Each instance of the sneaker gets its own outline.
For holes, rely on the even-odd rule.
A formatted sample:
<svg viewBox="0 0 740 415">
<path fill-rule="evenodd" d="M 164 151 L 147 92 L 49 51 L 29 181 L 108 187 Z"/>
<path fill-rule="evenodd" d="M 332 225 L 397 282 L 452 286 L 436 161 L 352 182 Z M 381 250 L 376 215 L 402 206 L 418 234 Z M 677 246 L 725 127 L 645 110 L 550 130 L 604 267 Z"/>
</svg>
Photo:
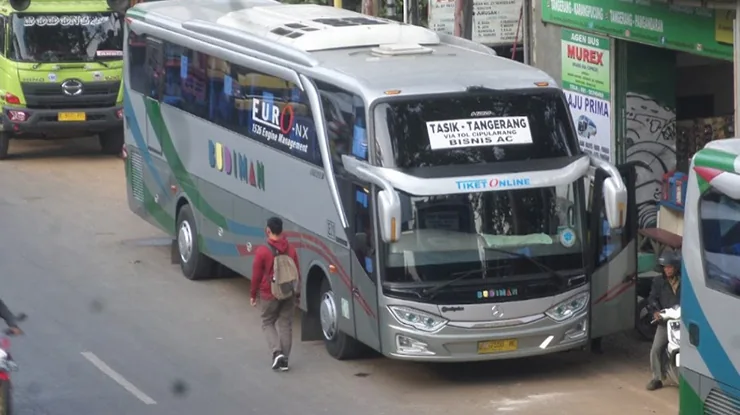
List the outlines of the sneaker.
<svg viewBox="0 0 740 415">
<path fill-rule="evenodd" d="M 653 379 L 647 384 L 646 389 L 649 391 L 653 391 L 659 389 L 663 387 L 663 383 L 659 380 Z"/>
<path fill-rule="evenodd" d="M 285 361 L 285 357 L 282 353 L 278 352 L 274 352 L 276 353 L 273 353 L 272 365 L 272 369 L 274 370 L 278 370 L 283 366 Z"/>
<path fill-rule="evenodd" d="M 283 361 L 282 359 L 282 363 L 279 367 L 279 370 L 285 372 L 289 370 L 288 359 L 287 357 L 284 357 Z"/>
</svg>

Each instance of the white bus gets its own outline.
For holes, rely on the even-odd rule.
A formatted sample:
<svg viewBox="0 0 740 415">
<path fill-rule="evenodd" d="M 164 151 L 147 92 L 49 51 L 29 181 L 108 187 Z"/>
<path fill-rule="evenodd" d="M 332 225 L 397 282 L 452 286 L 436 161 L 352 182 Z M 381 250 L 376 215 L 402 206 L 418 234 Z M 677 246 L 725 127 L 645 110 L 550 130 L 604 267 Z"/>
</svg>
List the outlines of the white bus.
<svg viewBox="0 0 740 415">
<path fill-rule="evenodd" d="M 323 340 L 329 353 L 340 360 L 355 356 L 366 346 L 398 359 L 464 361 L 520 357 L 584 347 L 589 339 L 634 327 L 636 251 L 633 189 L 630 169 L 619 169 L 581 153 L 564 94 L 544 72 L 495 55 L 492 50 L 476 43 L 388 20 L 317 5 L 284 5 L 269 0 L 213 1 L 162 1 L 135 5 L 127 13 L 127 48 L 125 54 L 125 118 L 128 195 L 132 210 L 173 237 L 173 249 L 187 279 L 211 277 L 216 263 L 250 277 L 253 249 L 264 242 L 265 220 L 275 214 L 285 219 L 287 237 L 298 249 L 302 274 L 302 340 Z"/>
<path fill-rule="evenodd" d="M 680 371 L 680 415 L 711 414 L 740 415 L 740 329 L 734 320 L 740 313 L 740 219 L 740 138 L 712 141 L 693 157 L 687 187 L 684 218 L 683 265 L 681 292 L 681 353 L 673 358 Z"/>
</svg>

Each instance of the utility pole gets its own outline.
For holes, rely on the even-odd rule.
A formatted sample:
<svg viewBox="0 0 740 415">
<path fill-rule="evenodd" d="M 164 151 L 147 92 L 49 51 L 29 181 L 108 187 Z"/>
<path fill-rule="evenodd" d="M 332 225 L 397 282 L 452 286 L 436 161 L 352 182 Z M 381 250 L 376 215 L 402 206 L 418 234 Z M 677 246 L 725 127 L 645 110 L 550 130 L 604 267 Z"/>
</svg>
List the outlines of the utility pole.
<svg viewBox="0 0 740 415">
<path fill-rule="evenodd" d="M 455 0 L 454 31 L 454 35 L 460 37 L 467 39 L 472 40 L 473 27 L 473 0 Z"/>
</svg>

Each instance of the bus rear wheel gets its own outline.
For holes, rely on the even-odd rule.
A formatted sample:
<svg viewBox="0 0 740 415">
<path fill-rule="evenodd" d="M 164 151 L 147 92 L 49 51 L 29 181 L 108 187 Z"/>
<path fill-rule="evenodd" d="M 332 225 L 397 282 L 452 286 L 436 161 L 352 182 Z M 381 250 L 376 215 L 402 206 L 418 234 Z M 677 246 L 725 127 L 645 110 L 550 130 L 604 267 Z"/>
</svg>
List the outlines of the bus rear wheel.
<svg viewBox="0 0 740 415">
<path fill-rule="evenodd" d="M 331 356 L 338 360 L 347 360 L 355 358 L 361 354 L 362 346 L 359 342 L 348 335 L 340 331 L 338 327 L 339 321 L 339 310 L 337 306 L 337 299 L 327 279 L 324 279 L 321 286 L 320 293 L 317 299 L 318 303 L 315 309 L 319 311 L 322 332 L 326 349 Z"/>
<path fill-rule="evenodd" d="M 176 238 L 179 261 L 183 275 L 190 280 L 200 280 L 210 278 L 214 267 L 214 263 L 212 259 L 204 255 L 199 249 L 197 228 L 192 210 L 188 204 L 182 206 L 177 217 L 177 230 Z"/>
</svg>

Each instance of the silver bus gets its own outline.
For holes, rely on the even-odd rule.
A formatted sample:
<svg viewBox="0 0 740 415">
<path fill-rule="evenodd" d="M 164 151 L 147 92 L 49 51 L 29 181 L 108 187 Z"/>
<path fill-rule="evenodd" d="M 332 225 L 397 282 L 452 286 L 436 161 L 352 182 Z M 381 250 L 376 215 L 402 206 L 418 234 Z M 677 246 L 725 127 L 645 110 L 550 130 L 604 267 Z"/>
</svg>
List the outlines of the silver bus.
<svg viewBox="0 0 740 415">
<path fill-rule="evenodd" d="M 273 214 L 284 218 L 287 237 L 299 251 L 302 285 L 302 340 L 323 340 L 330 355 L 340 360 L 354 357 L 369 347 L 389 357 L 412 360 L 468 361 L 529 356 L 583 347 L 590 339 L 634 327 L 636 251 L 632 169 L 616 167 L 582 153 L 564 94 L 546 73 L 501 57 L 485 46 L 423 28 L 320 5 L 285 5 L 270 0 L 212 1 L 170 1 L 137 4 L 128 11 L 125 58 L 125 161 L 130 209 L 173 237 L 173 256 L 189 280 L 216 276 L 216 265 L 250 277 L 254 249 L 265 242 L 264 223 Z"/>
</svg>

